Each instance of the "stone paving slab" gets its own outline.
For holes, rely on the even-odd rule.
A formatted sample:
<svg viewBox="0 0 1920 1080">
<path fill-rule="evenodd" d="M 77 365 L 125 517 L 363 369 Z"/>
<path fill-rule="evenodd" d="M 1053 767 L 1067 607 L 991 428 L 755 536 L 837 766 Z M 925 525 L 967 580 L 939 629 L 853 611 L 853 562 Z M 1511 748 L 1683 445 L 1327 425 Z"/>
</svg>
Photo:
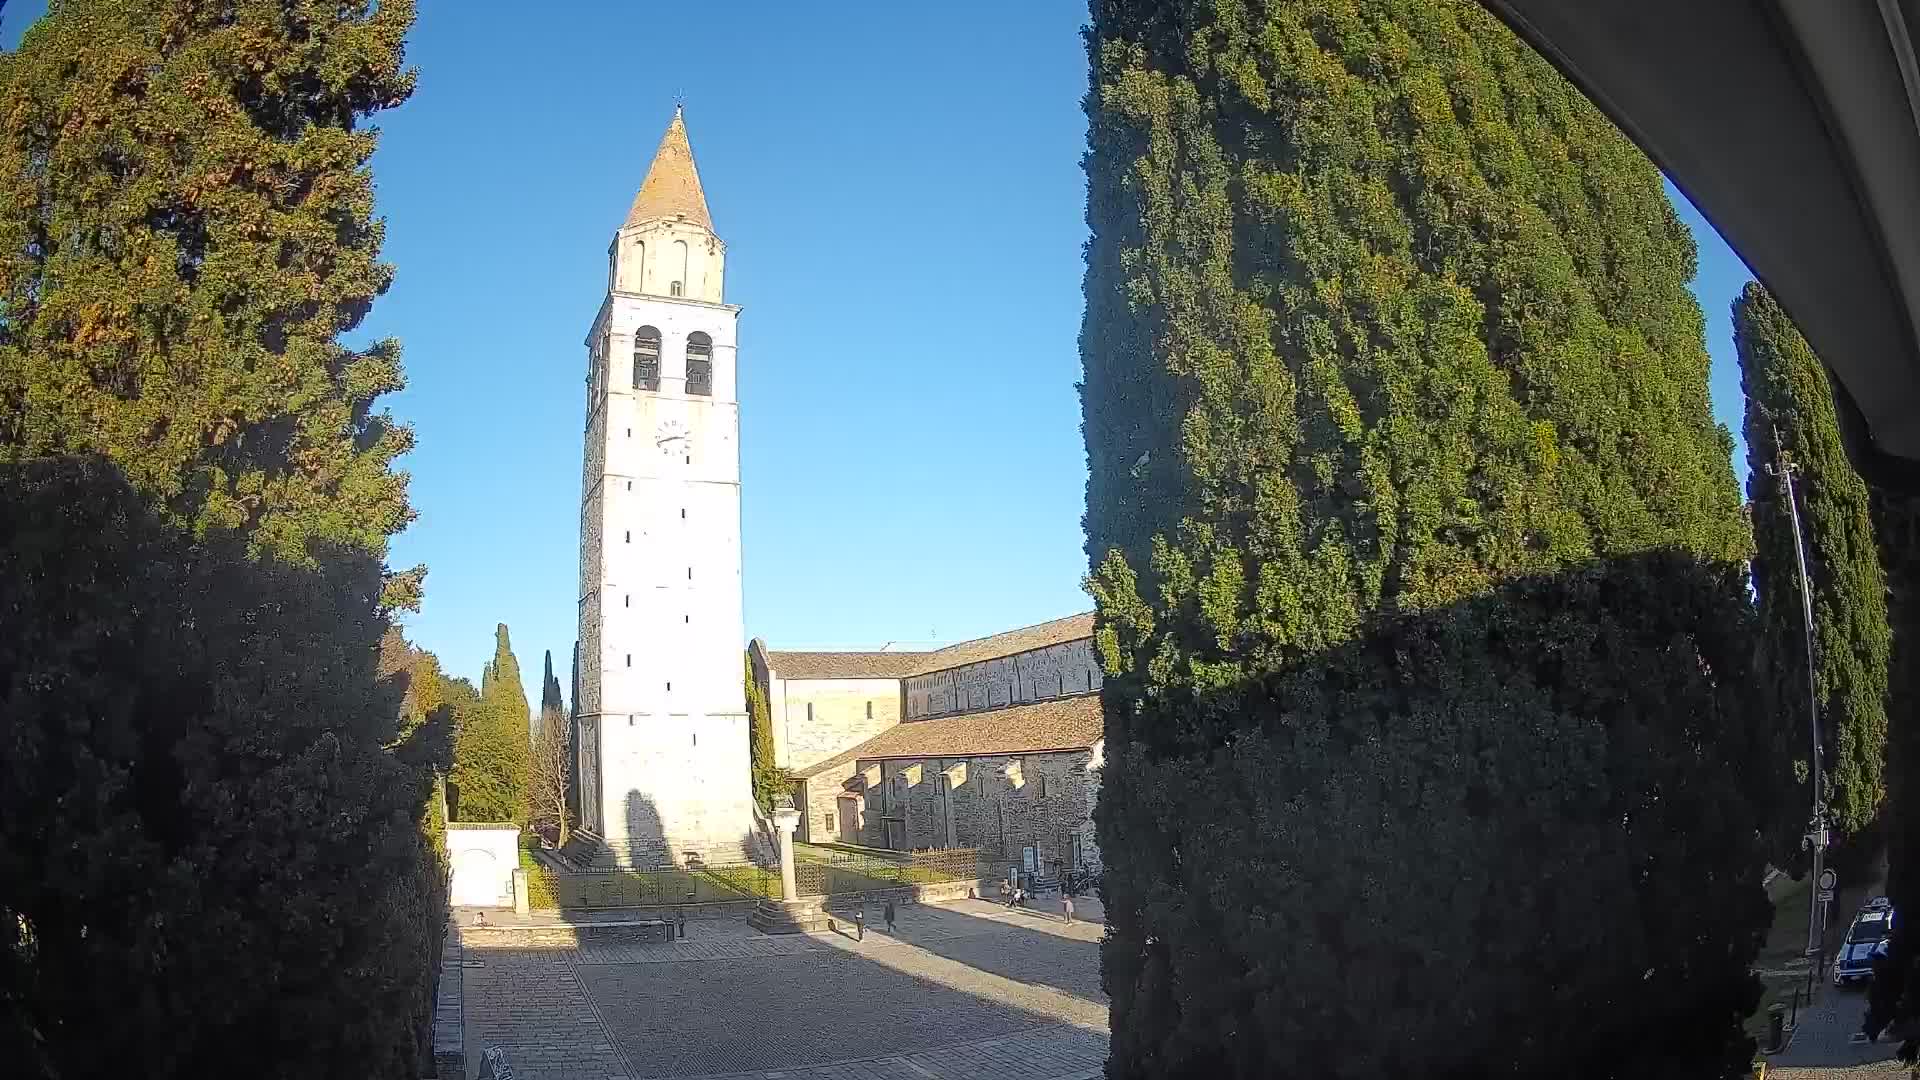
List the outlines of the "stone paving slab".
<svg viewBox="0 0 1920 1080">
<path fill-rule="evenodd" d="M 1004 1077 L 1043 1080 L 1093 1080 L 1101 1075 L 1107 1047 L 1105 1036 L 1069 1027 L 1055 1026 L 1034 1029 L 999 1038 L 958 1044 L 926 1052 L 846 1062 L 807 1068 L 713 1074 L 692 1080 L 930 1080 L 997 1080 Z"/>
<path fill-rule="evenodd" d="M 469 950 L 469 958 L 478 957 L 481 966 L 463 970 L 466 1076 L 477 1075 L 481 1054 L 489 1047 L 500 1046 L 518 1076 L 538 1080 L 627 1080 L 633 1073 L 615 1044 L 565 950 Z"/>
<path fill-rule="evenodd" d="M 778 937 L 762 936 L 758 938 L 714 941 L 690 939 L 667 943 L 627 944 L 586 944 L 577 949 L 577 962 L 582 964 L 675 963 L 718 960 L 735 960 L 759 957 L 799 955 L 822 948 L 805 934 Z"/>
<path fill-rule="evenodd" d="M 669 943 L 466 949 L 468 1076 L 485 1046 L 499 1045 L 523 1080 L 585 1080 L 714 1077 L 801 1080 L 1062 1080 L 1098 1076 L 1106 1051 L 1106 1001 L 1099 989 L 1097 944 L 1102 928 L 980 902 L 902 906 L 896 934 L 870 927 L 863 941 L 848 933 L 773 936 L 720 932 Z"/>
</svg>

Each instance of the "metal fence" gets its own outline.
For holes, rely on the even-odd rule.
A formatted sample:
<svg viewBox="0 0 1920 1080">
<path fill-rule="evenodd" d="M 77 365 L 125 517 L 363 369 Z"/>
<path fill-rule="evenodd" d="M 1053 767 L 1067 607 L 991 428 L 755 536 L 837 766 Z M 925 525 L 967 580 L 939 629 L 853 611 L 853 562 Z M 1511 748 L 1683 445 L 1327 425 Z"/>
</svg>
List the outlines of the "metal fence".
<svg viewBox="0 0 1920 1080">
<path fill-rule="evenodd" d="M 913 852 L 874 852 L 796 844 L 795 861 L 796 884 L 802 896 L 830 895 L 928 884 L 989 879 L 1004 871 L 997 856 L 975 849 L 956 849 Z"/>
<path fill-rule="evenodd" d="M 529 902 L 538 909 L 579 909 L 658 906 L 772 898 L 782 896 L 779 869 L 744 863 L 650 870 L 561 871 L 547 866 L 528 865 Z M 796 885 L 801 896 L 835 895 L 898 888 L 903 886 L 984 879 L 1005 871 L 996 858 L 972 849 L 918 852 L 874 853 L 796 845 Z"/>
<path fill-rule="evenodd" d="M 690 869 L 565 871 L 542 867 L 529 871 L 529 901 L 533 907 L 571 909 L 661 906 L 780 897 L 779 872 L 748 864 Z"/>
</svg>

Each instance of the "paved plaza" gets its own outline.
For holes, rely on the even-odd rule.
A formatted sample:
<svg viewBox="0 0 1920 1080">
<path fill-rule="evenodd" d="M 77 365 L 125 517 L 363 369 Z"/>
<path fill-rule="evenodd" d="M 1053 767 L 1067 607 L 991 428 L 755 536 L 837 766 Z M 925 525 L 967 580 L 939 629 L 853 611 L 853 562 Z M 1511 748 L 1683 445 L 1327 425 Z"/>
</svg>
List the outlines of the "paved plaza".
<svg viewBox="0 0 1920 1080">
<path fill-rule="evenodd" d="M 687 939 L 669 943 L 536 948 L 467 947 L 462 972 L 467 1076 L 474 1076 L 486 1047 L 502 1047 L 517 1076 L 529 1080 L 590 1080 L 699 1077 L 714 1080 L 983 1080 L 1005 1077 L 1057 1080 L 1097 1077 L 1107 1050 L 1107 1006 L 1099 987 L 1099 923 L 1064 924 L 1057 915 L 1014 910 L 978 900 L 901 907 L 897 936 L 870 925 L 862 942 L 848 925 L 831 934 L 765 936 L 736 921 L 689 922 Z"/>
</svg>

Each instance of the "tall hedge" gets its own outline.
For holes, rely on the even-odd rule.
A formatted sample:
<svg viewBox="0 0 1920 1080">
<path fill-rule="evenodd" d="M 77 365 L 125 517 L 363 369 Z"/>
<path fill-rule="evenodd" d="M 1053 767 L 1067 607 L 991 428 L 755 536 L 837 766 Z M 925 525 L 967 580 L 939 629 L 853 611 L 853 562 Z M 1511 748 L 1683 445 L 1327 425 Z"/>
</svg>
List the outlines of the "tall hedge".
<svg viewBox="0 0 1920 1080">
<path fill-rule="evenodd" d="M 1097 0 L 1091 5 L 1084 422 L 1090 469 L 1086 525 L 1106 682 L 1108 772 L 1098 813 L 1111 931 L 1102 953 L 1115 1033 L 1110 1075 L 1365 1076 L 1551 1066 L 1580 1071 L 1622 1017 L 1661 1025 L 1607 1053 L 1649 1075 L 1713 1075 L 1742 1057 L 1739 1020 L 1758 990 L 1745 969 L 1769 916 L 1757 884 L 1779 746 L 1751 687 L 1751 653 L 1725 637 L 1742 629 L 1748 532 L 1731 466 L 1732 436 L 1710 418 L 1702 314 L 1689 292 L 1696 252 L 1653 167 L 1554 71 L 1473 5 L 1441 0 L 1217 3 Z M 1588 619 L 1555 608 L 1587 596 L 1611 597 Z M 1653 982 L 1659 1003 L 1621 1008 Z M 1326 1022 L 1316 1036 L 1289 1009 Z"/>
<path fill-rule="evenodd" d="M 1760 284 L 1750 282 L 1732 306 L 1733 323 L 1745 394 L 1750 506 L 1757 550 L 1752 573 L 1766 646 L 1771 656 L 1786 725 L 1800 733 L 1800 747 L 1808 746 L 1806 639 L 1792 523 L 1778 479 L 1770 473 L 1782 449 L 1799 468 L 1796 483 L 1814 604 L 1814 685 L 1824 742 L 1825 798 L 1843 835 L 1857 835 L 1874 821 L 1884 796 L 1882 769 L 1887 733 L 1888 656 L 1891 645 L 1886 589 L 1869 510 L 1869 490 L 1845 457 L 1827 373 L 1786 314 Z"/>
<path fill-rule="evenodd" d="M 380 563 L 362 551 L 326 554 L 314 569 L 251 555 L 244 535 L 190 536 L 157 516 L 111 464 L 85 458 L 0 465 L 0 713 L 0 1055 L 6 1075 L 33 1079 L 137 1074 L 157 1078 L 227 1075 L 238 1061 L 257 1074 L 291 1078 L 419 1076 L 429 1066 L 433 979 L 446 912 L 426 813 L 436 770 L 445 766 L 442 718 L 405 709 L 397 683 L 381 676 Z"/>
</svg>

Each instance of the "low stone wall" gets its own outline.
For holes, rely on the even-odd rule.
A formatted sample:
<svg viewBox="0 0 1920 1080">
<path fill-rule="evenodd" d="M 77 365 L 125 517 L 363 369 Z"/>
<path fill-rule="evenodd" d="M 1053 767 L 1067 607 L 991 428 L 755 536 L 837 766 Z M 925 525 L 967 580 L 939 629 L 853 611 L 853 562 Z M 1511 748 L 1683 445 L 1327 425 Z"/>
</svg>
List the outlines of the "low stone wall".
<svg viewBox="0 0 1920 1080">
<path fill-rule="evenodd" d="M 444 937 L 439 976 L 437 982 L 433 1029 L 435 1070 L 441 1080 L 464 1080 L 465 1065 L 464 1042 L 462 941 L 458 927 L 449 926 Z"/>
<path fill-rule="evenodd" d="M 863 900 L 868 904 L 883 904 L 890 900 L 896 903 L 938 903 L 975 896 L 991 897 L 998 884 L 991 885 L 984 879 L 910 885 L 857 893 L 836 894 L 817 899 L 824 900 L 823 909 L 829 911 L 853 910 L 861 906 Z"/>
<path fill-rule="evenodd" d="M 637 917 L 631 920 L 542 925 L 504 925 L 470 926 L 462 928 L 462 944 L 473 949 L 575 948 L 582 944 L 618 945 L 667 942 L 674 939 L 677 924 L 673 919 Z"/>
<path fill-rule="evenodd" d="M 676 921 L 684 914 L 686 921 L 744 918 L 757 901 L 751 898 L 735 901 L 718 901 L 679 905 L 654 905 L 629 907 L 581 909 L 535 908 L 533 914 L 562 919 L 569 925 L 584 925 L 598 920 L 584 916 L 591 912 L 606 915 L 618 915 L 615 921 L 637 919 L 660 919 Z"/>
</svg>

